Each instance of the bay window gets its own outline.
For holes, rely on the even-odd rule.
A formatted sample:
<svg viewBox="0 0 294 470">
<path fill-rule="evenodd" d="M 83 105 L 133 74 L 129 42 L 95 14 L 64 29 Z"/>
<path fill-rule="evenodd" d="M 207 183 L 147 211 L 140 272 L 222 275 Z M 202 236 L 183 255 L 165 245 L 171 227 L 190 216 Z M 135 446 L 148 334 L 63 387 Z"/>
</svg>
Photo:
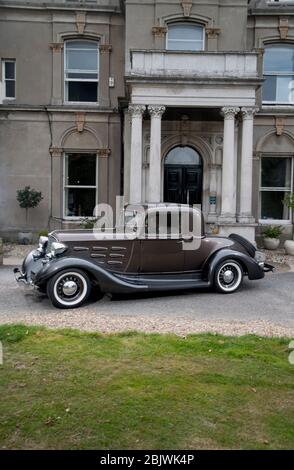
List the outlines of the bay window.
<svg viewBox="0 0 294 470">
<path fill-rule="evenodd" d="M 97 155 L 94 153 L 69 153 L 65 155 L 64 166 L 64 213 L 65 217 L 93 217 L 95 207 L 97 203 Z"/>
<path fill-rule="evenodd" d="M 261 160 L 261 170 L 260 193 L 260 215 L 262 220 L 272 220 L 283 221 L 290 219 L 290 211 L 283 203 L 285 196 L 292 191 L 293 169 L 293 161 L 292 157 L 264 156 Z"/>
<path fill-rule="evenodd" d="M 294 46 L 290 45 L 273 45 L 275 46 L 270 46 L 265 49 L 264 58 L 264 78 L 265 80 L 263 84 L 263 102 L 271 104 L 285 104 L 294 103 Z"/>
<path fill-rule="evenodd" d="M 65 101 L 70 102 L 98 102 L 99 63 L 99 57 L 98 42 L 81 40 L 83 41 L 71 40 L 73 41 L 66 41 L 65 46 L 64 72 L 65 94 Z"/>
<path fill-rule="evenodd" d="M 167 50 L 188 51 L 200 51 L 204 49 L 204 27 L 200 25 L 187 22 L 183 22 L 181 23 L 173 23 L 168 25 L 167 42 Z"/>
</svg>

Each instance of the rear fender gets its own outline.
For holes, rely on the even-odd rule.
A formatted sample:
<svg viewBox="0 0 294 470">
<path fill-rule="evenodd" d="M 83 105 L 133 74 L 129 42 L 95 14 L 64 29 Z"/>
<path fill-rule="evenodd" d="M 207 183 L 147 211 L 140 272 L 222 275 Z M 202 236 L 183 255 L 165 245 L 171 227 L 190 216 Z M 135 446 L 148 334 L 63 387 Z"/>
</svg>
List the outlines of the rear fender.
<svg viewBox="0 0 294 470">
<path fill-rule="evenodd" d="M 250 280 L 256 279 L 260 279 L 264 277 L 264 272 L 263 270 L 254 259 L 244 253 L 228 249 L 221 249 L 215 253 L 210 256 L 205 262 L 203 269 L 203 278 L 209 281 L 210 284 L 213 284 L 214 280 L 214 276 L 218 265 L 228 259 L 233 259 L 239 262 L 243 268 L 246 275 L 247 273 Z"/>
<path fill-rule="evenodd" d="M 65 269 L 79 269 L 84 271 L 90 275 L 99 285 L 99 287 L 102 292 L 124 293 L 129 293 L 135 290 L 139 291 L 144 291 L 148 290 L 148 287 L 144 285 L 140 285 L 133 283 L 129 283 L 119 278 L 112 273 L 86 260 L 74 258 L 60 258 L 52 261 L 44 265 L 42 269 L 36 273 L 34 281 L 35 285 L 43 285 L 47 283 L 49 279 L 59 272 Z"/>
</svg>

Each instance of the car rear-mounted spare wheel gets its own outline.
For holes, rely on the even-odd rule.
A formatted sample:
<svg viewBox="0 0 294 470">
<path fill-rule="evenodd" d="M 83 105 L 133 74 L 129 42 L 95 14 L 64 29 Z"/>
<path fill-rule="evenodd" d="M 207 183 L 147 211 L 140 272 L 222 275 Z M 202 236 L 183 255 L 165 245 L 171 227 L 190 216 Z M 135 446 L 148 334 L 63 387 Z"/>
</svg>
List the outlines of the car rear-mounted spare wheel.
<svg viewBox="0 0 294 470">
<path fill-rule="evenodd" d="M 229 238 L 243 246 L 246 250 L 250 256 L 254 258 L 256 250 L 255 246 L 245 238 L 238 234 L 237 234 L 234 233 L 229 235 Z"/>
</svg>

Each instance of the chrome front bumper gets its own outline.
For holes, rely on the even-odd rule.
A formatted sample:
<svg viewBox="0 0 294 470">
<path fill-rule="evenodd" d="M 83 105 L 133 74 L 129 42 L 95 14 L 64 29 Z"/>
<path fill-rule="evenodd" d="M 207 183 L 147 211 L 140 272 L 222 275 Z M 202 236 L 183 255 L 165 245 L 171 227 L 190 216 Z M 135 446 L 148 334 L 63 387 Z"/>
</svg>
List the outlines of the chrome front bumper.
<svg viewBox="0 0 294 470">
<path fill-rule="evenodd" d="M 15 279 L 18 285 L 26 290 L 31 290 L 35 289 L 35 286 L 31 280 L 28 281 L 26 275 L 18 268 L 14 268 L 13 270 Z"/>
</svg>

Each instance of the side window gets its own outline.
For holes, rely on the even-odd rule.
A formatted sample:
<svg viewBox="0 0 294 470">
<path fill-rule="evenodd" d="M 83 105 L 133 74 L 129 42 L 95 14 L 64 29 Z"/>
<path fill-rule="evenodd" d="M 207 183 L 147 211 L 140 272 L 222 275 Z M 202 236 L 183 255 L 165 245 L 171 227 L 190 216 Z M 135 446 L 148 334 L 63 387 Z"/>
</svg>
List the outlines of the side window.
<svg viewBox="0 0 294 470">
<path fill-rule="evenodd" d="M 15 99 L 16 95 L 16 65 L 15 60 L 4 60 L 3 63 L 2 72 L 4 87 L 4 98 L 7 99 Z"/>
<path fill-rule="evenodd" d="M 180 23 L 172 23 L 168 25 L 167 42 L 167 50 L 190 51 L 200 51 L 204 49 L 204 27 L 200 25 L 187 22 L 182 22 Z"/>
<path fill-rule="evenodd" d="M 69 153 L 65 155 L 64 168 L 64 217 L 93 217 L 94 209 L 97 203 L 97 155 L 89 153 Z"/>
<path fill-rule="evenodd" d="M 65 95 L 65 101 L 70 102 L 98 102 L 99 65 L 99 51 L 97 42 L 89 41 L 68 41 L 65 43 L 64 56 L 64 73 Z"/>
<path fill-rule="evenodd" d="M 283 203 L 284 197 L 292 191 L 292 168 L 293 162 L 291 157 L 270 157 L 264 156 L 261 161 L 261 172 L 260 195 L 260 212 L 261 219 L 265 220 L 269 219 L 276 220 L 289 220 L 290 216 L 289 210 Z"/>
<path fill-rule="evenodd" d="M 275 46 L 270 46 L 265 49 L 264 58 L 264 72 L 263 95 L 263 103 L 284 104 L 294 103 L 294 84 L 293 80 L 294 76 L 294 47 L 290 45 L 273 45 Z"/>
</svg>

